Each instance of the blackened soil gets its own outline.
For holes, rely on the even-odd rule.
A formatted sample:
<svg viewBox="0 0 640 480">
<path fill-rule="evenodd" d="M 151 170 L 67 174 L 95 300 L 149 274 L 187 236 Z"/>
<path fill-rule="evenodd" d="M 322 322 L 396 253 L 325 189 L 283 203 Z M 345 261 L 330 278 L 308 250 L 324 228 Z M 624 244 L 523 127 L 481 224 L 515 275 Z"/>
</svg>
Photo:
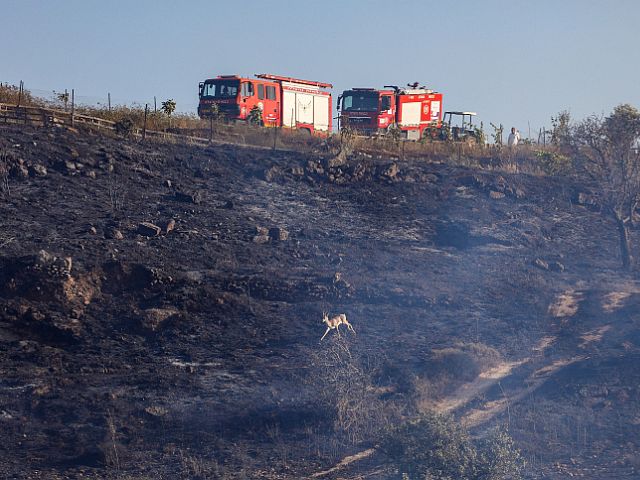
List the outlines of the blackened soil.
<svg viewBox="0 0 640 480">
<path fill-rule="evenodd" d="M 330 154 L 259 151 L 228 146 L 206 148 L 167 144 L 138 144 L 85 131 L 0 128 L 0 422 L 0 477 L 18 478 L 304 478 L 367 446 L 366 440 L 342 450 L 332 446 L 331 405 L 318 406 L 317 384 L 303 381 L 313 375 L 312 354 L 334 342 L 333 331 L 321 345 L 321 312 L 346 313 L 358 335 L 343 334 L 355 348 L 385 362 L 390 375 L 378 377 L 382 399 L 396 392 L 416 391 L 415 379 L 426 378 L 433 353 L 462 344 L 483 344 L 496 350 L 505 362 L 534 360 L 469 404 L 472 409 L 512 394 L 511 408 L 491 415 L 487 424 L 507 423 L 529 462 L 528 475 L 534 478 L 565 478 L 569 471 L 587 478 L 638 478 L 638 412 L 638 288 L 634 278 L 620 274 L 614 225 L 597 211 L 574 202 L 584 188 L 572 180 L 535 177 L 453 167 L 421 160 L 408 163 L 356 157 L 340 167 L 329 167 Z M 563 264 L 564 271 L 545 270 L 534 264 L 536 259 Z M 345 476 L 377 471 L 375 461 Z M 145 221 L 163 229 L 158 235 L 139 225 Z M 528 379 L 543 378 L 528 391 Z M 535 369 L 551 365 L 558 367 L 541 373 Z M 550 414 L 562 413 L 553 427 Z"/>
</svg>

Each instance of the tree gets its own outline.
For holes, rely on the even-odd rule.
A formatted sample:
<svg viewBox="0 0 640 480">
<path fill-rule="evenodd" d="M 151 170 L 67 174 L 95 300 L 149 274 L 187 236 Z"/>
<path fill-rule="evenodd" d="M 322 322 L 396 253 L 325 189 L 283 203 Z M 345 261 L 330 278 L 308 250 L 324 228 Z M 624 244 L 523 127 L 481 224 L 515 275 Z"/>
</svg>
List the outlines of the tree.
<svg viewBox="0 0 640 480">
<path fill-rule="evenodd" d="M 616 221 L 623 267 L 631 271 L 634 263 L 629 228 L 640 199 L 640 112 L 632 105 L 624 104 L 616 107 L 608 117 L 603 118 L 592 116 L 578 124 L 574 130 L 574 136 L 577 162 L 578 166 L 597 186 L 603 212 Z"/>
<path fill-rule="evenodd" d="M 570 112 L 567 110 L 563 110 L 555 117 L 551 117 L 552 128 L 551 133 L 551 144 L 562 147 L 570 146 L 571 141 L 571 127 L 570 129 L 571 119 Z"/>
<path fill-rule="evenodd" d="M 175 111 L 176 107 L 176 103 L 172 98 L 162 102 L 161 110 L 169 117 L 169 129 L 171 126 L 171 116 L 174 111 Z"/>
</svg>

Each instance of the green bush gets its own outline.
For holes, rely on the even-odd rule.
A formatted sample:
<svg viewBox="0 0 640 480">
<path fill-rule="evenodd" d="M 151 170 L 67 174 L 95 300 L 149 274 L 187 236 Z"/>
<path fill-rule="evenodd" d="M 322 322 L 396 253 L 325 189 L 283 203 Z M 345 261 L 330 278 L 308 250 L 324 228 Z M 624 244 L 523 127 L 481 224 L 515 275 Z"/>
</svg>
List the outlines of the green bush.
<svg viewBox="0 0 640 480">
<path fill-rule="evenodd" d="M 572 160 L 567 156 L 559 153 L 541 150 L 537 150 L 535 154 L 541 168 L 548 175 L 562 175 L 570 172 L 572 167 Z"/>
<path fill-rule="evenodd" d="M 499 430 L 493 431 L 485 440 L 474 442 L 464 428 L 454 421 L 452 417 L 433 413 L 427 413 L 414 420 L 405 423 L 389 432 L 382 442 L 381 449 L 398 466 L 401 473 L 412 480 L 498 480 L 507 479 L 516 480 L 520 478 L 524 463 L 511 438 L 506 433 Z"/>
<path fill-rule="evenodd" d="M 263 124 L 262 110 L 257 106 L 254 106 L 250 111 L 247 119 L 250 124 L 258 126 L 262 126 Z"/>
</svg>

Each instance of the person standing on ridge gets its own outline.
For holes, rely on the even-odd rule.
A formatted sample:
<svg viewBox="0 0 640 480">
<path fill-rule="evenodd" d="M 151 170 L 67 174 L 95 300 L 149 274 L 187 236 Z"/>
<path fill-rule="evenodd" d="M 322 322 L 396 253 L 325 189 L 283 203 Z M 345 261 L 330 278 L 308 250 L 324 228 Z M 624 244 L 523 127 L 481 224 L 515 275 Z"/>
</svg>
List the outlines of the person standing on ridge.
<svg viewBox="0 0 640 480">
<path fill-rule="evenodd" d="M 516 130 L 515 127 L 512 127 L 508 139 L 508 145 L 509 147 L 513 147 L 517 146 L 520 140 L 520 135 L 519 131 Z"/>
</svg>

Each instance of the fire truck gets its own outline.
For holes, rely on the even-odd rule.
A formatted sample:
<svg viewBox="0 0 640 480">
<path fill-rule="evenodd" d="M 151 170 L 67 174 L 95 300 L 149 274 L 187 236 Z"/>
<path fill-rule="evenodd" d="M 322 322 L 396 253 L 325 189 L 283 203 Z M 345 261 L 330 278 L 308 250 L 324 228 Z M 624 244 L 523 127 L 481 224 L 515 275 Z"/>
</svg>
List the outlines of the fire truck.
<svg viewBox="0 0 640 480">
<path fill-rule="evenodd" d="M 230 121 L 247 122 L 252 118 L 252 112 L 260 111 L 259 119 L 263 126 L 272 127 L 283 127 L 308 131 L 311 134 L 326 135 L 330 133 L 332 125 L 331 111 L 332 107 L 331 94 L 326 90 L 332 88 L 332 84 L 267 74 L 261 74 L 252 79 L 235 75 L 222 75 L 199 83 L 199 99 L 198 114 L 200 118 L 210 118 L 215 112 Z"/>
<path fill-rule="evenodd" d="M 386 86 L 381 90 L 370 88 L 355 88 L 343 92 L 338 99 L 338 109 L 341 113 L 339 117 L 341 129 L 347 126 L 360 134 L 369 135 L 383 135 L 389 132 L 389 128 L 397 128 L 401 133 L 403 137 L 409 140 L 419 140 L 434 130 L 441 128 L 442 118 L 442 94 L 414 83 L 403 89 L 397 86 Z"/>
</svg>

